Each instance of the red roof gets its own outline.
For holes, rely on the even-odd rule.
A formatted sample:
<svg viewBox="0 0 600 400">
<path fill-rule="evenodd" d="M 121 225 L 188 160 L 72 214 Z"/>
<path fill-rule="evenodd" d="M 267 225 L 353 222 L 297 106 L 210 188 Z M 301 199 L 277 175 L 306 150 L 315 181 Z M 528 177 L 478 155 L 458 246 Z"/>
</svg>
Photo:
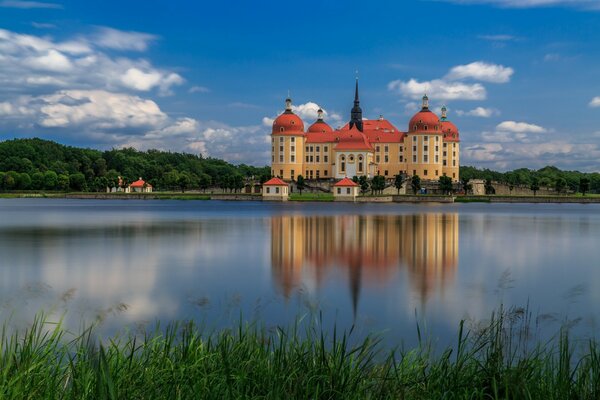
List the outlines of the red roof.
<svg viewBox="0 0 600 400">
<path fill-rule="evenodd" d="M 334 185 L 335 187 L 339 186 L 350 187 L 355 187 L 359 186 L 357 183 L 346 177 L 335 184 Z"/>
<path fill-rule="evenodd" d="M 444 141 L 453 142 L 459 142 L 459 135 L 458 128 L 451 122 L 447 120 L 443 120 L 441 123 L 442 129 L 444 136 Z"/>
<path fill-rule="evenodd" d="M 351 130 L 341 130 L 333 132 L 337 134 L 336 139 L 337 144 L 333 147 L 337 150 L 365 150 L 372 151 L 373 149 L 369 142 L 367 137 L 364 133 L 359 131 L 355 126 Z"/>
<path fill-rule="evenodd" d="M 276 178 L 273 178 L 264 183 L 263 185 L 272 186 L 287 186 L 288 184 L 279 178 L 275 177 Z"/>
<path fill-rule="evenodd" d="M 379 119 L 377 120 L 364 120 L 362 133 L 354 129 L 349 131 L 349 123 L 337 130 L 326 132 L 310 132 L 306 133 L 306 143 L 336 143 L 335 149 L 350 150 L 371 150 L 374 143 L 401 143 L 404 139 L 405 133 L 400 131 L 387 120 Z M 356 137 L 365 135 L 367 144 L 361 143 Z"/>
<path fill-rule="evenodd" d="M 145 181 L 140 178 L 140 179 L 130 184 L 129 186 L 135 188 L 140 187 L 138 188 L 143 188 L 144 186 L 149 187 L 151 188 L 152 186 L 151 185 L 146 183 Z"/>
<path fill-rule="evenodd" d="M 309 132 L 321 133 L 332 132 L 333 130 L 330 125 L 329 125 L 325 122 L 321 120 L 322 121 L 317 121 L 311 125 L 308 129 L 308 133 Z"/>
<path fill-rule="evenodd" d="M 437 115 L 427 109 L 423 109 L 412 117 L 409 123 L 409 132 L 423 131 L 429 133 L 441 133 L 440 121 Z"/>
<path fill-rule="evenodd" d="M 304 133 L 304 126 L 303 122 L 300 117 L 296 115 L 290 111 L 286 111 L 275 119 L 273 123 L 273 128 L 272 133 L 274 134 L 289 133 L 294 132 L 302 134 Z"/>
</svg>

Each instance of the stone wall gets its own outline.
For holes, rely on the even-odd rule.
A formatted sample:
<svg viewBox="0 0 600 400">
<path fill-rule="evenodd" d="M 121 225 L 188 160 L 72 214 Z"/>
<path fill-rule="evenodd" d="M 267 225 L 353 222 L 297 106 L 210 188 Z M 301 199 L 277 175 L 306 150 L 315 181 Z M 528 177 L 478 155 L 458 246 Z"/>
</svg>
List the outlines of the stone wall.
<svg viewBox="0 0 600 400">
<path fill-rule="evenodd" d="M 509 184 L 492 181 L 492 186 L 495 190 L 495 195 L 531 196 L 535 195 L 528 185 L 515 185 L 511 191 Z M 473 186 L 472 193 L 474 195 L 485 195 L 485 180 L 479 179 L 474 179 L 469 182 Z M 552 188 L 546 187 L 540 187 L 540 190 L 537 191 L 537 195 L 557 195 L 556 191 Z"/>
</svg>

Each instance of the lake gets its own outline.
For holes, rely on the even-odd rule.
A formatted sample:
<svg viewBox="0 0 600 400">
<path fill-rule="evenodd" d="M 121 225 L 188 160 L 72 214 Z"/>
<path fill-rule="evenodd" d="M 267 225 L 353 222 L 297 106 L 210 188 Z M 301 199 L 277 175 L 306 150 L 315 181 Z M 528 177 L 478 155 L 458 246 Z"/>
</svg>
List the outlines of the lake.
<svg viewBox="0 0 600 400">
<path fill-rule="evenodd" d="M 541 335 L 555 332 L 568 321 L 582 337 L 597 335 L 600 312 L 600 205 L 555 204 L 458 204 L 438 205 L 184 201 L 24 199 L 0 199 L 0 319 L 14 328 L 25 327 L 40 310 L 54 318 L 64 317 L 65 325 L 75 331 L 88 322 L 98 322 L 101 334 L 109 334 L 181 320 L 195 320 L 213 330 L 240 320 L 259 321 L 267 327 L 292 324 L 298 318 L 321 320 L 325 329 L 355 327 L 354 336 L 379 333 L 387 346 L 416 344 L 416 323 L 436 341 L 444 345 L 453 342 L 461 318 L 473 324 L 486 319 L 499 305 L 529 307 Z"/>
</svg>

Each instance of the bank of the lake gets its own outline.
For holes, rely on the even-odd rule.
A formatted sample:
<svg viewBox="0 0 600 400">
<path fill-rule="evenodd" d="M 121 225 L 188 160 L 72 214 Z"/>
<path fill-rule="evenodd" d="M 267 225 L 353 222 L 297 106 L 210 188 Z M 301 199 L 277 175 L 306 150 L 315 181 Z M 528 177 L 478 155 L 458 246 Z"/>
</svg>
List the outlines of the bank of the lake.
<svg viewBox="0 0 600 400">
<path fill-rule="evenodd" d="M 127 334 L 98 341 L 92 328 L 75 337 L 61 328 L 60 323 L 49 323 L 38 317 L 24 334 L 3 335 L 0 353 L 0 390 L 4 399 L 32 399 L 45 398 L 82 399 L 158 398 L 171 399 L 225 398 L 232 399 L 386 399 L 390 398 L 411 399 L 455 398 L 460 399 L 596 399 L 600 396 L 600 350 L 592 339 L 577 345 L 569 336 L 567 327 L 554 341 L 532 345 L 521 331 L 532 329 L 528 310 L 512 309 L 506 312 L 500 309 L 480 331 L 468 331 L 463 322 L 459 323 L 456 345 L 441 352 L 434 352 L 432 344 L 424 339 L 414 349 L 381 350 L 377 337 L 371 336 L 354 345 L 350 333 L 323 332 L 318 321 L 307 323 L 298 320 L 294 327 L 267 329 L 256 324 L 245 324 L 211 333 L 192 323 L 173 324 L 152 333 Z"/>
<path fill-rule="evenodd" d="M 483 196 L 463 195 L 455 196 L 433 195 L 407 195 L 370 195 L 358 196 L 354 202 L 359 203 L 472 203 L 510 203 L 557 204 L 561 203 L 570 204 L 600 204 L 600 196 L 596 195 L 550 196 L 510 196 L 488 195 Z M 138 193 L 113 193 L 91 192 L 11 192 L 9 193 L 0 193 L 0 198 L 57 198 L 80 199 L 111 200 L 221 200 L 244 201 L 262 201 L 261 194 L 238 193 L 168 192 Z M 306 192 L 301 194 L 295 193 L 290 194 L 289 201 L 302 202 L 334 202 L 334 196 L 330 193 L 316 193 Z"/>
</svg>

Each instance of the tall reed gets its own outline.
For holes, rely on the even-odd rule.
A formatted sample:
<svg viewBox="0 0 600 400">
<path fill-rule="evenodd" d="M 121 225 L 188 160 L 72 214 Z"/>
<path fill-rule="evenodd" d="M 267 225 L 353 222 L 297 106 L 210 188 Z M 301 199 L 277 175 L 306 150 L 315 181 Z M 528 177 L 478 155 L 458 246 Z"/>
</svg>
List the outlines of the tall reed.
<svg viewBox="0 0 600 400">
<path fill-rule="evenodd" d="M 231 398 L 290 399 L 355 399 L 374 398 L 431 399 L 600 399 L 600 353 L 595 342 L 590 340 L 582 347 L 576 348 L 566 328 L 554 341 L 531 343 L 529 314 L 521 309 L 499 310 L 481 329 L 467 329 L 464 322 L 460 323 L 456 345 L 441 352 L 434 352 L 430 343 L 425 340 L 412 350 L 384 350 L 376 337 L 368 337 L 357 344 L 353 341 L 352 332 L 328 334 L 316 324 L 297 323 L 290 327 L 269 331 L 254 324 L 239 323 L 236 329 L 207 334 L 193 323 L 177 323 L 144 335 L 126 335 L 106 340 L 98 340 L 92 328 L 76 336 L 65 331 L 60 322 L 52 324 L 40 315 L 24 333 L 9 333 L 3 328 L 0 346 L 0 399 L 166 399 Z"/>
</svg>

